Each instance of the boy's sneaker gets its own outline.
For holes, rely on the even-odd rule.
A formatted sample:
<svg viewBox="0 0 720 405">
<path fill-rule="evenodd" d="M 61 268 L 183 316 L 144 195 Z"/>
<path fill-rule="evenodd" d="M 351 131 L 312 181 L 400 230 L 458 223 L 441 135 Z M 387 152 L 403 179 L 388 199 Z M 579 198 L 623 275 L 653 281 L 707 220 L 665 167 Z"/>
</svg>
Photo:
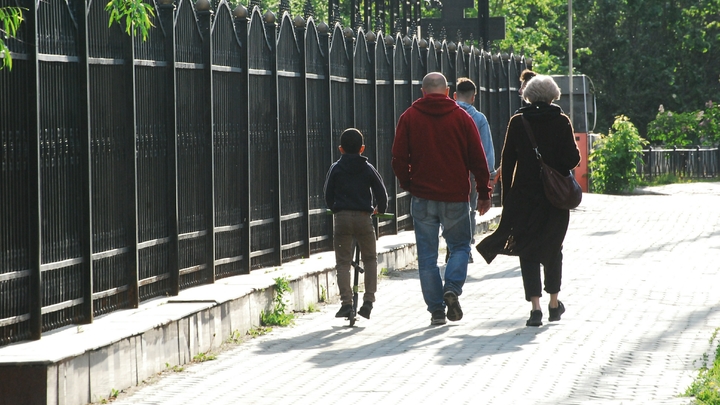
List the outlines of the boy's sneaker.
<svg viewBox="0 0 720 405">
<path fill-rule="evenodd" d="M 339 310 L 336 314 L 335 317 L 340 318 L 349 318 L 352 314 L 353 310 L 352 308 L 352 304 L 343 304 Z"/>
<path fill-rule="evenodd" d="M 432 313 L 431 321 L 431 325 L 441 325 L 446 324 L 446 318 L 445 311 L 441 309 L 442 310 L 437 310 Z"/>
<path fill-rule="evenodd" d="M 358 311 L 358 314 L 363 317 L 367 319 L 370 319 L 370 315 L 373 308 L 373 303 L 370 301 L 364 301 L 363 305 L 361 307 Z"/>
<path fill-rule="evenodd" d="M 451 321 L 458 321 L 462 319 L 463 313 L 459 303 L 458 297 L 456 293 L 452 291 L 446 291 L 443 296 L 444 301 L 447 307 L 447 319 Z"/>
</svg>

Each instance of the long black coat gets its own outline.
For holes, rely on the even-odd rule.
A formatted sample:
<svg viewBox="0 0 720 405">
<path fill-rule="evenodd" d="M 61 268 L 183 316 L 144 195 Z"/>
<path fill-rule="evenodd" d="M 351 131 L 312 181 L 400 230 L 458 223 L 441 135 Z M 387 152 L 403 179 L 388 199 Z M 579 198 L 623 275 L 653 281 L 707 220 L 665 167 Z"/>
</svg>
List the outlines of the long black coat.
<svg viewBox="0 0 720 405">
<path fill-rule="evenodd" d="M 497 230 L 479 243 L 477 249 L 489 264 L 499 254 L 513 255 L 545 264 L 554 259 L 561 250 L 569 222 L 569 210 L 558 209 L 552 205 L 545 196 L 540 175 L 540 166 L 522 121 L 522 114 L 526 117 L 534 133 L 538 148 L 546 164 L 566 175 L 580 163 L 580 154 L 575 139 L 571 122 L 558 105 L 539 102 L 522 108 L 511 119 L 508 125 L 501 159 L 502 175 L 501 183 L 503 208 L 501 220 Z"/>
</svg>

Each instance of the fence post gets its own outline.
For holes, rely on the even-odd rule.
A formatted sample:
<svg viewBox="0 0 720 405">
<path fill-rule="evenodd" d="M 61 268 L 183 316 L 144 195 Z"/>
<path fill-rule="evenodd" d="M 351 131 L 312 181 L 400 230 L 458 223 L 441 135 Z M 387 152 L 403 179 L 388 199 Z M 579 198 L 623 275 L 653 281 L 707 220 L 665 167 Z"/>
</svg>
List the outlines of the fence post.
<svg viewBox="0 0 720 405">
<path fill-rule="evenodd" d="M 388 35 L 383 37 L 383 45 L 385 48 L 385 55 L 389 55 L 391 84 L 392 88 L 392 103 L 388 106 L 383 104 L 382 108 L 391 108 L 393 111 L 393 123 L 396 123 L 397 120 L 395 116 L 395 106 L 397 102 L 397 95 L 395 89 L 396 80 L 401 80 L 396 78 L 395 62 L 396 62 L 394 53 L 395 43 L 393 36 Z M 388 197 L 391 199 L 388 203 L 388 210 L 391 203 L 394 207 L 391 211 L 395 214 L 391 220 L 391 224 L 392 234 L 397 235 L 399 230 L 398 225 L 398 205 L 397 203 L 398 185 L 394 175 L 387 179 L 383 179 L 386 185 L 390 185 L 388 192 Z M 391 132 L 391 136 L 394 138 L 395 130 L 394 125 Z M 391 162 L 385 163 L 391 165 Z"/>
<path fill-rule="evenodd" d="M 278 98 L 277 91 L 278 74 L 277 63 L 277 22 L 275 14 L 268 10 L 263 16 L 265 33 L 270 49 L 272 61 L 273 88 L 269 89 L 269 93 L 274 95 L 273 105 L 275 106 L 274 111 L 276 124 L 273 129 L 275 140 L 275 177 L 273 187 L 275 191 L 272 211 L 273 224 L 275 228 L 273 232 L 274 237 L 273 246 L 272 262 L 276 265 L 282 265 L 282 228 L 281 211 L 282 197 L 281 193 L 282 187 L 280 177 L 280 158 L 281 154 L 280 147 L 281 142 L 279 126 L 277 102 Z"/>
<path fill-rule="evenodd" d="M 321 54 L 325 56 L 324 66 L 326 96 L 329 103 L 329 108 L 327 108 L 326 122 L 328 123 L 329 135 L 327 145 L 329 152 L 329 161 L 323 162 L 328 168 L 333 162 L 332 156 L 334 152 L 333 147 L 334 143 L 332 137 L 332 92 L 331 66 L 330 43 L 330 35 L 331 27 L 324 22 L 320 22 L 317 26 L 318 40 Z M 329 245 L 330 247 L 334 246 L 334 215 L 329 215 L 329 220 L 330 224 L 328 233 Z"/>
<path fill-rule="evenodd" d="M 127 50 L 125 56 L 126 62 L 125 67 L 126 82 L 130 84 L 129 97 L 126 104 L 131 112 L 132 137 L 124 146 L 129 153 L 127 153 L 127 167 L 133 170 L 127 178 L 128 190 L 131 194 L 132 207 L 128 208 L 130 214 L 127 221 L 130 238 L 131 259 L 128 268 L 127 280 L 128 284 L 128 304 L 130 308 L 138 308 L 140 300 L 139 287 L 139 225 L 138 180 L 139 176 L 138 167 L 138 160 L 136 156 L 138 131 L 137 92 L 136 87 L 135 52 L 134 39 L 128 35 L 126 40 Z"/>
<path fill-rule="evenodd" d="M 79 83 L 81 87 L 78 99 L 82 112 L 80 116 L 80 129 L 84 134 L 83 145 L 80 149 L 80 171 L 86 176 L 81 181 L 81 187 L 82 199 L 85 206 L 81 211 L 81 225 L 80 229 L 81 241 L 81 251 L 83 274 L 83 288 L 82 323 L 91 323 L 93 319 L 93 294 L 92 229 L 92 199 L 91 146 L 90 109 L 89 102 L 90 96 L 89 92 L 88 31 L 87 26 L 88 2 L 82 1 L 82 7 L 83 13 L 81 18 L 77 19 L 79 68 Z"/>
<path fill-rule="evenodd" d="M 168 205 L 173 208 L 168 211 L 168 235 L 170 239 L 168 249 L 168 263 L 170 295 L 175 296 L 179 294 L 179 281 L 178 206 L 178 182 L 177 157 L 177 92 L 175 38 L 175 29 L 174 18 L 176 6 L 172 0 L 162 0 L 158 7 L 158 15 L 165 32 L 165 49 L 168 73 L 167 79 L 173 91 L 167 95 L 171 113 L 171 131 L 173 138 L 168 144 L 168 187 L 166 191 L 168 198 Z"/>
<path fill-rule="evenodd" d="M 28 115 L 33 118 L 30 123 L 34 126 L 27 132 L 34 134 L 29 141 L 28 187 L 29 221 L 29 261 L 31 272 L 29 308 L 30 315 L 29 323 L 30 337 L 34 340 L 40 340 L 42 332 L 42 275 L 40 270 L 41 262 L 41 227 L 42 219 L 41 215 L 40 148 L 40 115 L 38 42 L 38 2 L 25 0 L 21 3 L 30 11 L 25 14 L 25 27 L 28 33 L 26 40 L 30 42 L 27 48 L 27 53 L 30 60 L 28 64 L 33 71 L 30 75 L 33 79 L 30 83 L 29 93 L 34 100 L 30 103 L 32 110 Z"/>
<path fill-rule="evenodd" d="M 205 249 L 205 262 L 208 266 L 210 282 L 214 283 L 216 279 L 215 266 L 215 248 L 216 244 L 215 227 L 215 178 L 213 120 L 213 91 L 212 68 L 212 43 L 211 20 L 213 13 L 210 2 L 206 0 L 198 0 L 195 4 L 198 16 L 200 32 L 203 40 L 202 50 L 203 72 L 205 85 L 204 92 L 201 96 L 204 100 L 202 115 L 203 129 L 206 147 L 203 167 L 205 168 L 204 179 L 205 192 L 209 200 L 206 205 L 206 226 L 207 231 Z"/>
<path fill-rule="evenodd" d="M 307 76 L 306 53 L 305 35 L 306 31 L 306 20 L 300 16 L 296 16 L 293 20 L 293 24 L 299 49 L 301 72 L 301 77 L 303 89 L 303 93 L 297 102 L 306 106 L 303 113 L 304 129 L 304 136 L 305 152 L 304 150 L 305 171 L 304 182 L 305 198 L 303 210 L 303 225 L 304 229 L 303 240 L 303 248 L 302 257 L 309 257 L 311 252 L 310 241 L 311 234 L 310 229 L 310 182 L 308 174 L 310 165 L 308 149 L 309 149 L 308 135 L 310 130 L 307 122 L 308 110 L 307 104 L 304 97 L 307 93 Z"/>
<path fill-rule="evenodd" d="M 233 11 L 235 32 L 243 50 L 241 64 L 243 85 L 242 86 L 244 93 L 240 95 L 246 102 L 241 104 L 239 113 L 245 118 L 243 131 L 244 135 L 244 152 L 243 160 L 244 164 L 239 169 L 243 175 L 243 180 L 240 186 L 239 192 L 244 198 L 241 216 L 243 222 L 241 246 L 240 253 L 244 264 L 242 272 L 249 275 L 251 267 L 250 252 L 251 247 L 250 242 L 250 214 L 249 209 L 250 203 L 249 180 L 250 173 L 249 158 L 249 143 L 248 139 L 249 129 L 249 114 L 247 101 L 248 89 L 248 20 L 249 12 L 247 8 L 239 3 Z"/>
</svg>

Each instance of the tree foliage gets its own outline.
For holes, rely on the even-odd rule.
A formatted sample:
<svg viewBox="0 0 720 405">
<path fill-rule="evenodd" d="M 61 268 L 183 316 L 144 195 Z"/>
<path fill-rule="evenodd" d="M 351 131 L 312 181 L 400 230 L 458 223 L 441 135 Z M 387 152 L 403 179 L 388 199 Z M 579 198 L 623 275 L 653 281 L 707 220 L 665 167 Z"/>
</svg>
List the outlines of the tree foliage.
<svg viewBox="0 0 720 405">
<path fill-rule="evenodd" d="M 513 51 L 533 58 L 533 69 L 544 74 L 567 74 L 567 0 L 548 0 L 506 1 L 498 0 L 491 2 L 491 16 L 504 16 L 506 23 L 506 39 L 494 42 L 494 51 Z"/>
<path fill-rule="evenodd" d="M 720 93 L 720 0 L 678 0 L 668 1 L 646 0 L 595 0 L 575 3 L 574 43 L 576 47 L 576 70 L 591 77 L 597 90 L 599 128 L 607 127 L 615 115 L 625 114 L 637 124 L 641 133 L 645 133 L 647 125 L 654 118 L 660 104 L 666 109 L 683 113 L 700 109 L 705 102 Z"/>
<path fill-rule="evenodd" d="M 138 34 L 142 35 L 143 40 L 146 40 L 150 29 L 153 25 L 151 19 L 155 14 L 153 7 L 151 5 L 140 0 L 110 0 L 106 6 L 106 11 L 110 12 L 108 27 L 117 22 L 121 25 L 124 19 L 127 34 L 133 36 Z"/>
<path fill-rule="evenodd" d="M 655 119 L 648 124 L 648 138 L 652 143 L 661 145 L 682 147 L 693 146 L 713 146 L 720 143 L 720 106 L 708 100 L 704 110 L 681 112 L 666 111 L 663 105 L 661 105 Z"/>
<path fill-rule="evenodd" d="M 5 42 L 5 40 L 15 36 L 23 20 L 22 9 L 18 7 L 0 7 L 0 57 L 2 57 L 2 64 L 0 64 L 0 70 L 6 67 L 11 70 L 12 68 L 12 59 L 10 51 Z"/>
</svg>

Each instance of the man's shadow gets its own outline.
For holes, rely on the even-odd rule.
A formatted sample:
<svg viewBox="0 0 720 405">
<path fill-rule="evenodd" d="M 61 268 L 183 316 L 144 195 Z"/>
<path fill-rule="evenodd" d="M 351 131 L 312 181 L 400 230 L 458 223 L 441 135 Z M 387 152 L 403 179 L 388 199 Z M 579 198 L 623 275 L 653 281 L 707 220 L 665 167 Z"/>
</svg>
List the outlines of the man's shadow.
<svg viewBox="0 0 720 405">
<path fill-rule="evenodd" d="M 437 363 L 444 365 L 464 365 L 469 364 L 481 357 L 506 353 L 516 352 L 522 350 L 522 347 L 533 343 L 533 342 L 538 335 L 548 330 L 548 327 L 518 327 L 496 335 L 469 335 L 451 336 L 447 339 L 454 340 L 451 344 L 444 346 L 437 351 Z M 511 319 L 501 323 L 510 323 L 516 326 L 520 321 Z"/>
<path fill-rule="evenodd" d="M 450 325 L 421 327 L 401 332 L 386 338 L 357 346 L 323 350 L 332 347 L 334 342 L 351 338 L 359 332 L 363 331 L 364 327 L 349 328 L 345 326 L 334 326 L 330 329 L 323 330 L 296 337 L 270 340 L 260 343 L 257 354 L 277 354 L 295 350 L 300 351 L 315 349 L 321 350 L 308 360 L 318 367 L 325 368 L 351 363 L 361 360 L 401 355 L 410 351 L 436 346 L 436 363 L 446 365 L 457 365 L 468 364 L 483 356 L 519 351 L 524 345 L 531 344 L 537 335 L 544 332 L 548 328 L 517 328 L 495 335 L 473 336 L 475 335 L 449 336 L 445 338 L 452 343 L 438 342 L 437 338 L 450 331 L 455 325 Z M 507 329 L 508 325 L 516 325 L 522 320 L 508 319 L 499 322 L 493 321 L 493 328 Z"/>
</svg>

